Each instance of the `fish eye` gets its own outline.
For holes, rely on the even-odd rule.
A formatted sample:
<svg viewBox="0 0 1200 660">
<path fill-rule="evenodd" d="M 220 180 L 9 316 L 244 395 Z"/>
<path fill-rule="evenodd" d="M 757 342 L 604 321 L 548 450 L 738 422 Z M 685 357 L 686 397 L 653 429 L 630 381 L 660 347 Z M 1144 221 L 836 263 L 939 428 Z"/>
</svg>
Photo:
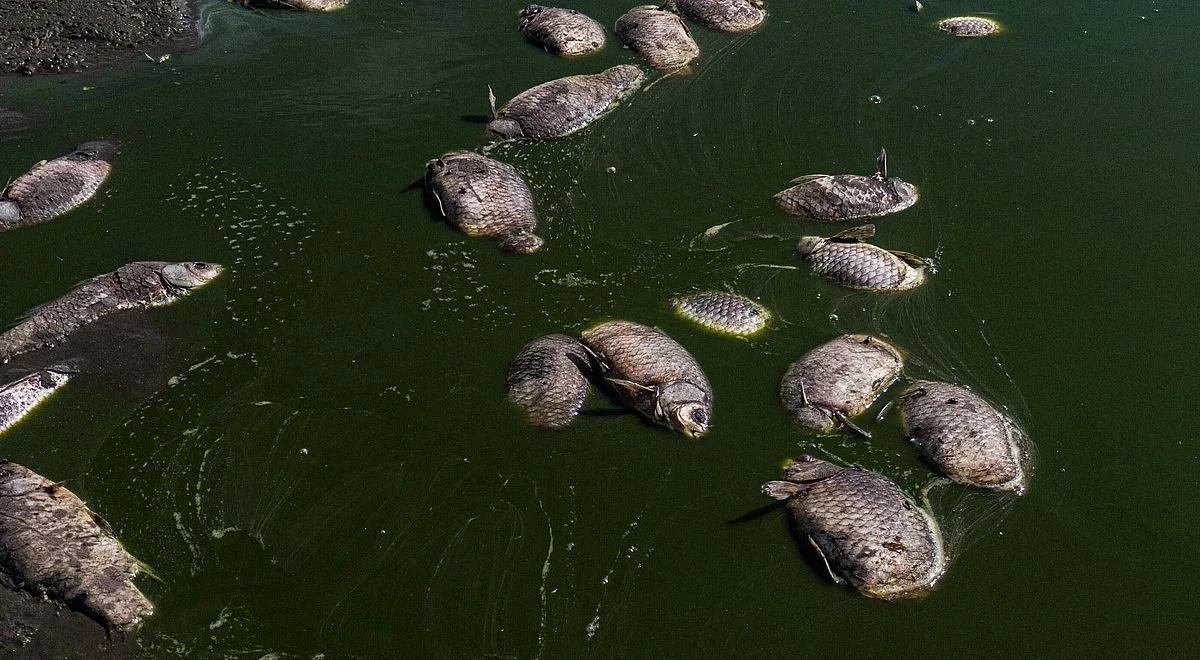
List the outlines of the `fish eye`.
<svg viewBox="0 0 1200 660">
<path fill-rule="evenodd" d="M 194 265 L 197 269 L 205 270 L 209 268 L 209 264 L 205 262 L 195 262 Z"/>
<path fill-rule="evenodd" d="M 690 414 L 692 421 L 698 424 L 705 424 L 707 421 L 707 416 L 703 410 L 695 410 Z"/>
</svg>

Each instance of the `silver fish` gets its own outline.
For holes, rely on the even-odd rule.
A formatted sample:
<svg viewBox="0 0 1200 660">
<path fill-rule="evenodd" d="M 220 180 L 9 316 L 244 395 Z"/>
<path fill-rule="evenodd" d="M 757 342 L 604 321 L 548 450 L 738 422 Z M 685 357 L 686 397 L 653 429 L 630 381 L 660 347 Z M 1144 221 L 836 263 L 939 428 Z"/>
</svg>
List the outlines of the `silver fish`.
<svg viewBox="0 0 1200 660">
<path fill-rule="evenodd" d="M 590 352 L 576 339 L 558 333 L 537 338 L 525 345 L 510 364 L 506 378 L 508 399 L 524 411 L 533 425 L 544 428 L 560 429 L 568 427 L 580 412 L 589 391 L 589 382 L 586 374 L 591 372 Z"/>
<path fill-rule="evenodd" d="M 576 10 L 529 4 L 520 13 L 520 29 L 526 38 L 552 53 L 567 56 L 583 55 L 600 50 L 605 45 L 606 37 L 603 26 L 597 21 Z"/>
<path fill-rule="evenodd" d="M 840 422 L 861 435 L 870 436 L 850 420 L 861 414 L 899 377 L 903 364 L 900 352 L 884 341 L 868 335 L 848 334 L 838 337 L 808 352 L 789 366 L 781 383 L 780 395 L 783 404 L 798 425 L 818 433 L 831 433 Z"/>
<path fill-rule="evenodd" d="M 765 494 L 785 502 L 797 530 L 821 556 L 830 575 L 836 582 L 842 577 L 864 595 L 885 599 L 912 597 L 928 592 L 945 573 L 947 561 L 939 528 L 932 515 L 911 501 L 893 481 L 877 473 L 861 469 L 843 467 L 805 455 L 785 467 L 782 481 L 768 482 L 761 487 Z"/>
<path fill-rule="evenodd" d="M 171 302 L 215 279 L 223 270 L 220 265 L 202 262 L 133 262 L 114 271 L 89 280 L 63 296 L 36 309 L 15 326 L 0 335 L 0 362 L 7 362 L 17 355 L 59 344 L 72 332 L 108 314 L 122 310 L 160 306 Z"/>
<path fill-rule="evenodd" d="M 24 418 L 37 406 L 49 397 L 69 380 L 68 372 L 59 370 L 43 369 L 14 381 L 0 387 L 0 433 L 6 431 Z"/>
<path fill-rule="evenodd" d="M 916 381 L 899 397 L 899 405 L 906 433 L 926 459 L 955 482 L 986 488 L 1023 494 L 1027 487 L 1028 448 L 1025 434 L 1008 416 L 971 391 L 957 385 L 928 381 Z"/>
<path fill-rule="evenodd" d="M 865 225 L 842 232 L 831 237 L 805 236 L 798 240 L 797 253 L 812 264 L 814 272 L 839 284 L 852 288 L 876 291 L 902 291 L 914 289 L 924 283 L 928 261 L 906 252 L 888 250 L 863 242 L 875 233 L 875 225 Z"/>
<path fill-rule="evenodd" d="M 824 222 L 833 222 L 881 216 L 899 212 L 916 204 L 920 195 L 916 187 L 902 180 L 888 175 L 886 151 L 882 151 L 876 162 L 876 174 L 869 176 L 846 174 L 832 175 L 822 174 L 806 175 L 793 180 L 792 186 L 777 194 L 775 200 L 780 208 L 791 214 Z"/>
<path fill-rule="evenodd" d="M 131 581 L 138 572 L 138 563 L 117 541 L 108 527 L 70 490 L 12 462 L 2 461 L 0 465 L 0 569 L 29 592 L 46 597 L 95 617 L 111 629 L 128 629 L 153 613 L 153 606 Z"/>
<path fill-rule="evenodd" d="M 427 163 L 426 183 L 442 214 L 448 222 L 470 236 L 486 236 L 498 239 L 502 250 L 526 255 L 539 250 L 544 244 L 543 239 L 536 235 L 538 224 L 532 193 L 520 173 L 510 165 L 470 151 L 450 152 Z"/>
<path fill-rule="evenodd" d="M 632 9 L 618 19 L 615 25 L 615 33 L 624 44 L 636 52 L 649 65 L 660 70 L 680 69 L 699 56 L 700 50 L 680 16 L 654 5 L 643 5 Z"/>
<path fill-rule="evenodd" d="M 542 140 L 566 136 L 581 130 L 612 109 L 623 98 L 638 88 L 644 80 L 644 74 L 638 67 L 631 65 L 618 65 L 598 74 L 570 76 L 543 83 L 523 92 L 496 109 L 494 96 L 489 87 L 489 97 L 493 118 L 487 128 L 492 133 L 504 139 Z"/>
<path fill-rule="evenodd" d="M 116 152 L 116 143 L 109 141 L 102 140 L 83 143 L 67 155 L 37 164 L 28 172 L 10 183 L 0 198 L 0 231 L 46 222 L 67 212 L 89 200 L 99 189 L 111 172 L 111 162 Z"/>
<path fill-rule="evenodd" d="M 688 351 L 664 333 L 640 324 L 624 321 L 608 321 L 586 331 L 581 336 L 600 364 L 600 374 L 629 405 L 651 421 L 676 430 L 692 438 L 702 436 L 708 431 L 712 413 L 712 389 L 700 365 Z"/>
<path fill-rule="evenodd" d="M 763 330 L 771 316 L 766 308 L 754 301 L 739 295 L 716 291 L 706 291 L 673 298 L 670 302 L 673 309 L 682 316 L 712 330 L 742 336 L 753 335 Z"/>
<path fill-rule="evenodd" d="M 945 18 L 937 24 L 939 29 L 954 36 L 963 37 L 981 37 L 994 35 L 1000 30 L 999 26 L 995 21 L 986 18 L 970 16 Z"/>
</svg>

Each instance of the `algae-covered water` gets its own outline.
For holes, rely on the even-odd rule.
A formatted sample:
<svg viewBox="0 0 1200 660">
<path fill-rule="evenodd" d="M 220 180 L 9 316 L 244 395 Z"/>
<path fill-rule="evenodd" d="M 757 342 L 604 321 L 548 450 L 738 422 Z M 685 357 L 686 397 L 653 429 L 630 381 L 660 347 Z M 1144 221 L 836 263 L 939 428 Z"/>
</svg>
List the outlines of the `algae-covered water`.
<svg viewBox="0 0 1200 660">
<path fill-rule="evenodd" d="M 548 247 L 532 257 L 502 255 L 488 239 L 468 239 L 431 215 L 419 188 L 426 161 L 449 150 L 484 147 L 488 84 L 502 101 L 537 82 L 634 60 L 614 39 L 598 56 L 558 60 L 525 43 L 515 28 L 519 3 L 467 0 L 359 1 L 332 15 L 256 13 L 219 2 L 203 3 L 206 38 L 199 50 L 85 75 L 0 81 L 0 102 L 35 116 L 35 128 L 0 142 L 0 176 L 13 176 L 85 139 L 113 135 L 123 144 L 111 180 L 94 202 L 53 222 L 0 235 L 0 319 L 14 319 L 86 278 L 138 259 L 218 261 L 229 268 L 218 284 L 141 319 L 153 328 L 111 350 L 112 361 L 140 361 L 159 375 L 76 380 L 0 441 L 4 456 L 71 485 L 159 577 L 139 581 L 158 609 L 137 635 L 151 657 L 942 657 L 1192 655 L 1197 651 L 1200 481 L 1197 442 L 1196 260 L 1189 245 L 1196 215 L 1200 5 L 1175 1 L 929 2 L 919 15 L 904 2 L 770 0 L 767 24 L 745 36 L 693 29 L 704 53 L 691 74 L 659 80 L 588 130 L 558 142 L 496 146 L 489 153 L 521 169 L 534 191 Z M 943 484 L 904 441 L 895 415 L 875 427 L 875 438 L 815 438 L 793 427 L 778 401 L 778 381 L 792 359 L 841 332 L 875 332 L 906 350 L 910 374 L 964 382 L 1009 409 L 1038 447 L 1029 494 L 1015 501 Z M 833 584 L 790 534 L 783 513 L 758 492 L 785 458 L 807 452 L 882 471 L 939 513 L 954 555 L 938 591 L 916 602 L 880 603 Z M 614 316 L 659 326 L 697 355 L 716 391 L 712 434 L 697 442 L 648 425 L 600 395 L 567 432 L 534 430 L 503 399 L 504 366 L 526 340 Z M 792 255 L 796 237 L 830 230 L 777 212 L 770 197 L 802 173 L 871 172 L 880 146 L 888 149 L 891 173 L 921 187 L 918 206 L 877 222 L 879 244 L 934 257 L 936 272 L 922 289 L 892 298 L 847 291 L 815 277 Z M 777 323 L 753 341 L 714 336 L 670 314 L 669 296 L 708 287 L 742 292 L 772 308 Z M 995 39 L 955 40 L 932 27 L 939 17 L 991 11 L 1007 30 Z M 632 3 L 567 1 L 610 26 Z"/>
</svg>

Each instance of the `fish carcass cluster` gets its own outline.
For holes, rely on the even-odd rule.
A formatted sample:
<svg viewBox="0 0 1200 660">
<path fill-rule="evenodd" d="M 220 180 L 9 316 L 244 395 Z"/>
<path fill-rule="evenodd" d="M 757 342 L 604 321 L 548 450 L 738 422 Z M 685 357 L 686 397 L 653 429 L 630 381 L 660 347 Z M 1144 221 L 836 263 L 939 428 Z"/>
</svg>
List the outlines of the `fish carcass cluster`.
<svg viewBox="0 0 1200 660">
<path fill-rule="evenodd" d="M 577 419 L 594 385 L 653 424 L 699 439 L 713 424 L 713 389 L 695 357 L 661 330 L 625 320 L 610 320 L 586 329 L 579 339 L 559 333 L 534 338 L 511 360 L 506 379 L 507 397 L 535 427 L 563 431 Z M 938 522 L 885 475 L 804 455 L 786 466 L 781 480 L 766 483 L 763 492 L 785 503 L 795 528 L 821 557 L 834 580 L 847 581 L 865 595 L 888 599 L 924 594 L 941 578 L 948 562 Z M 1018 494 L 1026 490 L 1030 448 L 1019 426 L 1000 408 L 959 384 L 914 380 L 884 408 L 899 407 L 906 434 L 932 468 L 959 484 Z M 787 367 L 779 389 L 782 405 L 799 427 L 817 436 L 845 431 L 870 437 L 860 418 L 905 375 L 903 352 L 879 337 L 848 333 L 812 349 Z M 510 166 L 469 151 L 457 151 L 428 162 L 427 185 L 437 211 L 466 234 L 492 237 L 508 252 L 528 254 L 542 247 L 532 196 L 523 178 Z M 584 129 L 641 86 L 646 75 L 634 65 L 620 65 L 597 74 L 569 76 L 535 86 L 497 108 L 490 86 L 491 134 L 503 140 L 536 141 L 562 137 Z M 755 29 L 767 16 L 759 0 L 673 0 L 664 4 L 636 6 L 617 19 L 613 33 L 646 64 L 663 74 L 684 75 L 701 53 L 686 20 L 729 33 Z M 862 221 L 899 213 L 919 203 L 918 187 L 888 173 L 887 151 L 880 151 L 872 174 L 809 174 L 797 178 L 774 198 L 782 212 L 819 223 Z M 871 244 L 876 226 L 866 223 L 828 236 L 803 236 L 795 251 L 820 276 L 844 287 L 879 293 L 907 292 L 925 284 L 930 263 L 924 257 Z M 716 332 L 746 338 L 764 331 L 773 315 L 760 303 L 732 292 L 702 291 L 674 297 L 668 303 L 679 316 Z M 529 5 L 520 14 L 519 26 L 527 39 L 553 54 L 579 57 L 605 46 L 601 24 L 576 10 Z M 984 36 L 997 30 L 990 19 L 963 17 L 939 22 L 938 28 L 957 36 Z"/>
</svg>

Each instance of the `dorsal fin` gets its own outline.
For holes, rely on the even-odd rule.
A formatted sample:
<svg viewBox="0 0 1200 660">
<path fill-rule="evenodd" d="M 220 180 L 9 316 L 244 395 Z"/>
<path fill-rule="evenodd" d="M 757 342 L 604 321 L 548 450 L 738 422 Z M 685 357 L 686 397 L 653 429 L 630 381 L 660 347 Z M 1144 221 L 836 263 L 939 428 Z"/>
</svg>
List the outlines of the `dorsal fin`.
<svg viewBox="0 0 1200 660">
<path fill-rule="evenodd" d="M 488 97 L 490 110 L 492 115 L 493 119 L 497 119 L 498 115 L 496 107 L 496 98 L 493 91 L 491 86 L 488 84 Z"/>
<path fill-rule="evenodd" d="M 882 180 L 888 180 L 887 163 L 887 158 L 886 149 L 882 149 L 877 159 L 876 166 L 876 177 Z"/>
<path fill-rule="evenodd" d="M 827 174 L 810 174 L 797 177 L 790 181 L 788 185 L 795 185 L 809 181 L 832 176 Z"/>
<path fill-rule="evenodd" d="M 828 239 L 828 241 L 846 243 L 856 243 L 863 242 L 875 235 L 875 226 L 872 224 L 869 224 L 851 228 L 838 233 Z"/>
</svg>

